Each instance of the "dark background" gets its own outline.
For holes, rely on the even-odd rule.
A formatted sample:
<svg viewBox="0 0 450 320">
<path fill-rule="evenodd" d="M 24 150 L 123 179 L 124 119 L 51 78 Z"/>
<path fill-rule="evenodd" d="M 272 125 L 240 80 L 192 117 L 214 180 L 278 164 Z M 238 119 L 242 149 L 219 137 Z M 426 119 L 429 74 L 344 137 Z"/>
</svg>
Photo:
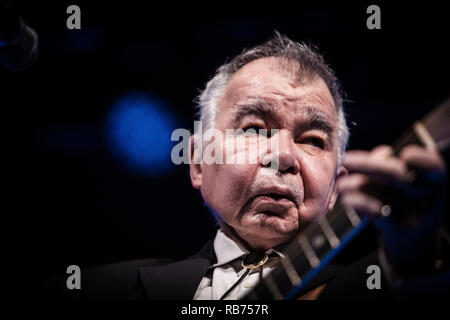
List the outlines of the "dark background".
<svg viewBox="0 0 450 320">
<path fill-rule="evenodd" d="M 166 113 L 179 128 L 193 129 L 194 99 L 218 66 L 247 48 L 261 43 L 271 37 L 275 29 L 295 40 L 316 44 L 338 76 L 347 95 L 345 104 L 351 131 L 350 148 L 369 149 L 381 143 L 390 144 L 417 119 L 422 117 L 449 94 L 449 52 L 448 48 L 449 29 L 444 8 L 407 5 L 397 8 L 380 3 L 382 30 L 367 30 L 366 25 L 368 3 L 344 7 L 296 6 L 276 4 L 285 13 L 266 7 L 264 12 L 229 4 L 230 13 L 216 9 L 214 13 L 204 13 L 199 6 L 169 4 L 170 8 L 155 8 L 131 3 L 94 5 L 86 2 L 77 2 L 81 9 L 81 30 L 68 30 L 66 8 L 73 2 L 49 5 L 17 3 L 14 8 L 40 36 L 39 60 L 27 71 L 17 72 L 0 69 L 2 119 L 7 145 L 13 144 L 4 155 L 5 199 L 3 210 L 6 248 L 11 255 L 7 265 L 39 282 L 55 274 L 64 274 L 68 265 L 75 264 L 86 267 L 130 259 L 153 257 L 181 258 L 195 253 L 215 232 L 214 220 L 204 206 L 200 194 L 191 187 L 187 167 L 169 164 L 163 172 L 157 168 L 143 173 L 126 166 L 115 154 L 105 132 L 105 124 L 115 102 L 129 92 L 145 92 L 164 102 Z M 370 228 L 345 251 L 361 256 L 376 246 L 374 231 Z"/>
</svg>

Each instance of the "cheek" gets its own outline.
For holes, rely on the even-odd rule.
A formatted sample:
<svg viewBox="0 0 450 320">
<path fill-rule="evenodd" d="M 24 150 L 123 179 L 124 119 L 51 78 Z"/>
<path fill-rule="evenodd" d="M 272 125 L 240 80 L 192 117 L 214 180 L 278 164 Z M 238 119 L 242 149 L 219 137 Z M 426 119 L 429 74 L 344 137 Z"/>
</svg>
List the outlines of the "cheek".
<svg viewBox="0 0 450 320">
<path fill-rule="evenodd" d="M 236 215 L 245 202 L 249 187 L 253 179 L 258 166 L 260 156 L 258 139 L 254 137 L 247 138 L 243 137 L 226 137 L 223 141 L 216 141 L 214 149 L 223 155 L 224 164 L 204 165 L 203 178 L 204 191 L 202 194 L 209 205 L 222 215 L 230 217 Z"/>
<path fill-rule="evenodd" d="M 223 165 L 209 165 L 204 167 L 203 176 L 203 181 L 201 190 L 203 198 L 209 206 L 227 222 L 229 222 L 236 217 L 246 200 L 249 185 L 251 184 L 256 167 L 255 165 L 240 165 L 242 164 L 230 165 L 225 164 Z"/>
<path fill-rule="evenodd" d="M 248 135 L 227 136 L 224 144 L 219 147 L 223 150 L 225 162 L 227 164 L 238 164 L 251 165 L 260 163 L 261 158 L 267 153 L 268 145 L 268 139 L 256 134 L 246 136 Z"/>
<path fill-rule="evenodd" d="M 332 159 L 320 160 L 311 157 L 309 158 L 304 158 L 301 165 L 302 169 L 302 177 L 304 181 L 305 195 L 303 206 L 300 211 L 301 214 L 305 220 L 313 220 L 321 215 L 327 208 L 332 188 L 332 182 L 335 176 L 335 169 L 336 171 L 335 163 Z"/>
</svg>

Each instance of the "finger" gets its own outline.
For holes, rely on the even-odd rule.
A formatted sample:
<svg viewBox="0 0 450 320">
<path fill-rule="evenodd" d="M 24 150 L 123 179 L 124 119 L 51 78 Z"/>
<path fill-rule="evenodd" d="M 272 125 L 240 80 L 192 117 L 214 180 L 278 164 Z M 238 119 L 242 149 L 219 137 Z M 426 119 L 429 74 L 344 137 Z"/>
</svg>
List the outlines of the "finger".
<svg viewBox="0 0 450 320">
<path fill-rule="evenodd" d="M 360 189 L 370 183 L 370 179 L 367 175 L 359 174 L 353 174 L 346 176 L 342 177 L 337 180 L 337 189 L 339 193 Z"/>
<path fill-rule="evenodd" d="M 369 156 L 375 154 L 382 157 L 388 157 L 393 155 L 394 153 L 392 147 L 391 147 L 387 145 L 380 145 L 370 150 L 372 151 L 358 150 L 350 150 L 346 152 L 348 153 L 355 154 L 361 156 Z"/>
<path fill-rule="evenodd" d="M 341 194 L 341 202 L 345 208 L 353 208 L 357 213 L 361 215 L 365 215 L 371 217 L 379 217 L 383 216 L 382 211 L 384 204 L 376 198 L 370 196 L 359 191 L 349 191 Z"/>
<path fill-rule="evenodd" d="M 350 173 L 354 172 L 366 174 L 373 176 L 377 176 L 395 180 L 402 182 L 406 180 L 407 172 L 407 165 L 403 160 L 396 158 L 390 155 L 385 148 L 384 149 L 376 150 L 375 149 L 371 152 L 357 151 L 348 151 L 343 160 L 343 164 Z"/>
<path fill-rule="evenodd" d="M 370 189 L 372 187 L 380 189 L 381 188 L 388 187 L 391 182 L 386 179 L 379 176 L 372 176 L 365 174 L 354 173 L 347 176 L 340 177 L 337 181 L 337 186 L 338 192 L 344 192 L 357 189 L 366 191 L 366 189 Z"/>
<path fill-rule="evenodd" d="M 392 147 L 388 145 L 380 145 L 372 149 L 371 153 L 374 154 L 376 154 L 383 157 L 389 157 L 394 155 L 394 152 Z"/>
<path fill-rule="evenodd" d="M 445 173 L 445 163 L 441 156 L 438 152 L 425 149 L 425 148 L 415 145 L 409 145 L 404 148 L 400 151 L 399 158 L 401 159 L 411 168 L 417 170 L 438 172 Z"/>
</svg>

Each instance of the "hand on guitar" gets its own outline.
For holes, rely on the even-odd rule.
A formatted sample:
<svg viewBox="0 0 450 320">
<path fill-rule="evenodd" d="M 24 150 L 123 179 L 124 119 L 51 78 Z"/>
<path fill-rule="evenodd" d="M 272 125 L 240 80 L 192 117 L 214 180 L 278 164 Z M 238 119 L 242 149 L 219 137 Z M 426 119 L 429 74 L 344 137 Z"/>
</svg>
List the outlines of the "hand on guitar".
<svg viewBox="0 0 450 320">
<path fill-rule="evenodd" d="M 439 153 L 414 145 L 408 145 L 399 152 L 398 156 L 394 155 L 393 149 L 388 146 L 379 146 L 370 151 L 354 150 L 346 153 L 343 163 L 349 174 L 339 178 L 338 183 L 342 204 L 351 207 L 361 215 L 376 218 L 376 225 L 380 228 L 382 252 L 390 265 L 403 278 L 415 277 L 427 273 L 433 269 L 437 255 L 438 243 L 437 239 L 438 231 L 444 209 L 445 195 L 445 163 Z"/>
</svg>

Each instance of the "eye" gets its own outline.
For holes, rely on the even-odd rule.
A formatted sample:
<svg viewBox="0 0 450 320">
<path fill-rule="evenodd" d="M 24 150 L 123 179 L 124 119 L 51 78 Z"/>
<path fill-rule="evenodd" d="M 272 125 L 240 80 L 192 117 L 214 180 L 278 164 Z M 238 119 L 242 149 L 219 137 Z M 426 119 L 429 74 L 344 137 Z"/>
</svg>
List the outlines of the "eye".
<svg viewBox="0 0 450 320">
<path fill-rule="evenodd" d="M 305 144 L 307 144 L 313 146 L 317 148 L 324 149 L 325 147 L 325 143 L 323 139 L 315 137 L 310 137 L 302 139 L 300 143 Z"/>
<path fill-rule="evenodd" d="M 258 125 L 251 125 L 247 126 L 242 129 L 244 132 L 245 133 L 252 133 L 259 134 L 260 132 L 260 130 L 265 129 L 262 126 Z"/>
</svg>

